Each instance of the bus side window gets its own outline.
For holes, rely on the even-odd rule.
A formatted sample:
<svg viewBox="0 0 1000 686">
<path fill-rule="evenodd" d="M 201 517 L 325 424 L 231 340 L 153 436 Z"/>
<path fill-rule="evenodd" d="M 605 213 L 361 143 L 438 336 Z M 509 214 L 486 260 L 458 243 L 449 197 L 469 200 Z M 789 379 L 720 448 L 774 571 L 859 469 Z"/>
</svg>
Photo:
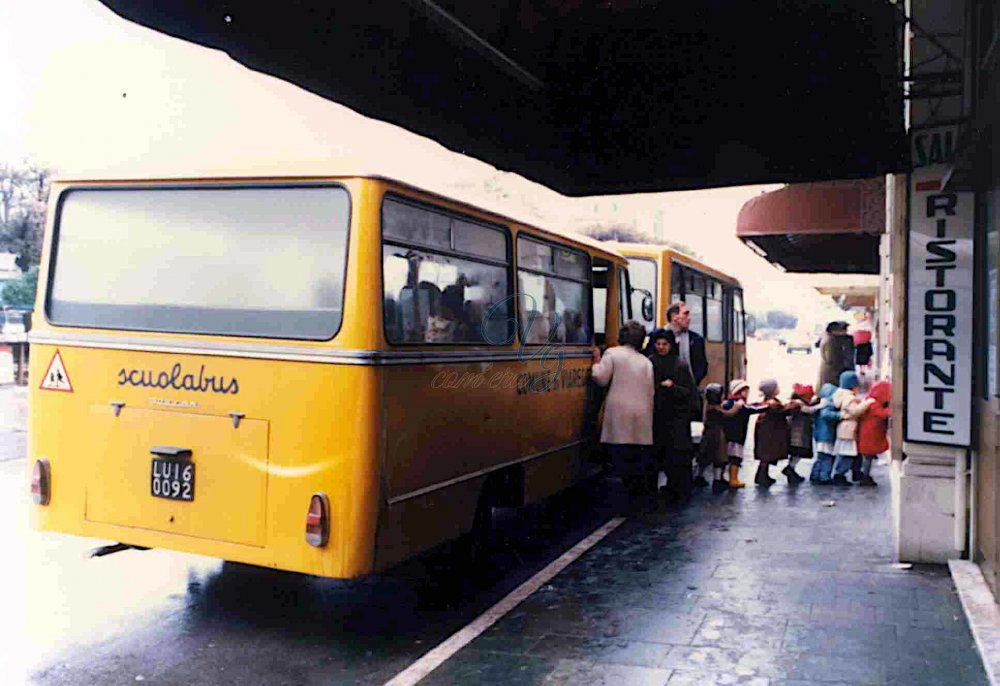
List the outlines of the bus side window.
<svg viewBox="0 0 1000 686">
<path fill-rule="evenodd" d="M 737 343 L 741 343 L 745 342 L 745 323 L 743 305 L 743 292 L 739 289 L 733 289 L 733 341 Z"/>
<path fill-rule="evenodd" d="M 633 258 L 628 259 L 629 265 L 628 272 L 630 287 L 631 299 L 632 317 L 644 325 L 648 333 L 656 327 L 656 310 L 659 305 L 658 298 L 657 266 L 655 261 L 645 258 Z"/>
<path fill-rule="evenodd" d="M 709 279 L 706 286 L 706 339 L 709 341 L 722 342 L 724 338 L 723 288 L 720 282 Z"/>
<path fill-rule="evenodd" d="M 449 213 L 388 196 L 383 203 L 382 221 L 383 243 L 383 314 L 386 339 L 391 343 L 450 343 L 506 345 L 513 341 L 509 296 L 509 262 L 508 235 L 503 227 L 481 224 Z"/>
<path fill-rule="evenodd" d="M 545 243 L 523 236 L 518 236 L 518 303 L 522 341 L 528 345 L 559 344 L 581 345 L 590 342 L 592 326 L 589 320 L 588 295 L 590 257 L 585 253 L 558 245 Z"/>
<path fill-rule="evenodd" d="M 684 269 L 674 261 L 671 266 L 671 280 L 670 303 L 674 303 L 684 299 L 685 286 L 684 277 Z"/>
<path fill-rule="evenodd" d="M 694 331 L 703 336 L 705 335 L 705 279 L 703 275 L 688 270 L 687 275 L 688 281 L 686 291 L 684 295 L 684 301 L 688 306 L 691 312 L 691 319 L 690 330 Z"/>
</svg>

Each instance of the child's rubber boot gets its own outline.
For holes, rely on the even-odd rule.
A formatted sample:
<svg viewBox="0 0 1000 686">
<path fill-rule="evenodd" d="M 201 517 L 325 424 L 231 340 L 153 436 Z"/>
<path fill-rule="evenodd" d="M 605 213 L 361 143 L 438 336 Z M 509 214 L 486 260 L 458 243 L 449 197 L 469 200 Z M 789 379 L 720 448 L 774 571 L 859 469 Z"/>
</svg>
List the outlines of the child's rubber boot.
<svg viewBox="0 0 1000 686">
<path fill-rule="evenodd" d="M 747 485 L 739 479 L 739 465 L 729 465 L 729 478 L 728 483 L 729 487 L 734 489 L 743 488 Z"/>
<path fill-rule="evenodd" d="M 768 468 L 769 466 L 762 462 L 760 462 L 755 477 L 755 483 L 760 486 L 769 487 L 775 483 L 775 481 L 768 473 Z"/>
</svg>

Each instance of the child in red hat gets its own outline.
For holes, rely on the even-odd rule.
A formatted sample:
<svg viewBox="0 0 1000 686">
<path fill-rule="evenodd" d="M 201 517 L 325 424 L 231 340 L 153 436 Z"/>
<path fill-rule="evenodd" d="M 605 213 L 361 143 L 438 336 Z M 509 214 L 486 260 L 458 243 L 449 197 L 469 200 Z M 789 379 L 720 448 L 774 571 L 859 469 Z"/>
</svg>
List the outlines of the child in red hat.
<svg viewBox="0 0 1000 686">
<path fill-rule="evenodd" d="M 879 455 L 889 449 L 888 435 L 888 421 L 891 416 L 890 404 L 892 392 L 890 381 L 880 381 L 873 384 L 868 394 L 868 398 L 875 400 L 872 405 L 859 421 L 858 428 L 858 453 L 862 456 L 863 460 L 861 471 L 862 476 L 860 486 L 873 487 L 878 486 L 870 475 L 872 465 Z"/>
</svg>

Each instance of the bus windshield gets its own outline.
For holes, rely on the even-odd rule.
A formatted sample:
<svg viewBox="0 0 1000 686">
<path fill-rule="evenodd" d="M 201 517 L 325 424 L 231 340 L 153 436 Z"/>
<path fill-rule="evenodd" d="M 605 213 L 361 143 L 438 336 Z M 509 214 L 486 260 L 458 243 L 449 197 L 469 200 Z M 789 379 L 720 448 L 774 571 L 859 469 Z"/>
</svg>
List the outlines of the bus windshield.
<svg viewBox="0 0 1000 686">
<path fill-rule="evenodd" d="M 342 186 L 294 186 L 72 189 L 62 197 L 57 214 L 53 247 L 53 275 L 46 310 L 52 324 L 130 330 L 236 335 L 315 340 L 330 340 L 340 328 L 350 211 L 348 193 Z"/>
</svg>

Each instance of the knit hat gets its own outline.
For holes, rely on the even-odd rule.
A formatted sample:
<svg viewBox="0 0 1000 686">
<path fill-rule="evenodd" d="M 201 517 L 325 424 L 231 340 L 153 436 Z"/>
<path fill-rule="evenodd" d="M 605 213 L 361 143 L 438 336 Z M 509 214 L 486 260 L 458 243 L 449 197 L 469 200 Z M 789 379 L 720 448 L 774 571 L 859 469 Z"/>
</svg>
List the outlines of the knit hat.
<svg viewBox="0 0 1000 686">
<path fill-rule="evenodd" d="M 813 386 L 805 384 L 793 384 L 793 395 L 808 403 L 813 397 L 815 392 Z"/>
<path fill-rule="evenodd" d="M 759 389 L 766 398 L 776 397 L 779 385 L 775 379 L 765 379 L 760 382 Z"/>
<path fill-rule="evenodd" d="M 860 384 L 858 376 L 854 371 L 843 371 L 839 378 L 839 386 L 843 389 L 852 389 L 857 388 Z"/>
<path fill-rule="evenodd" d="M 745 380 L 741 379 L 735 379 L 730 382 L 729 387 L 729 391 L 730 397 L 734 396 L 744 389 L 749 389 L 749 384 Z"/>
</svg>

